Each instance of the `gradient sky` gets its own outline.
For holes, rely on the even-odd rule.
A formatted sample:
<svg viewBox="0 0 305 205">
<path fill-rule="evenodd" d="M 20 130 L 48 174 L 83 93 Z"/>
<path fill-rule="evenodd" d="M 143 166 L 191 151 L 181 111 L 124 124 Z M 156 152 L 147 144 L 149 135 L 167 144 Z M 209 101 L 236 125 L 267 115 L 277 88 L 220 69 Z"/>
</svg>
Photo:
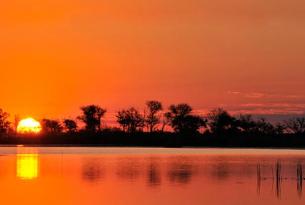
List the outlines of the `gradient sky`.
<svg viewBox="0 0 305 205">
<path fill-rule="evenodd" d="M 111 112 L 132 105 L 140 108 L 149 99 L 159 99 L 167 105 L 171 103 L 186 102 L 203 111 L 220 106 L 235 112 L 247 112 L 259 114 L 304 114 L 305 106 L 305 0 L 186 0 L 45 0 L 1 0 L 0 5 L 0 82 L 1 90 L 0 107 L 14 115 L 18 114 L 23 117 L 30 115 L 37 118 L 48 117 L 59 118 L 78 115 L 80 106 L 90 103 L 100 104 Z"/>
</svg>

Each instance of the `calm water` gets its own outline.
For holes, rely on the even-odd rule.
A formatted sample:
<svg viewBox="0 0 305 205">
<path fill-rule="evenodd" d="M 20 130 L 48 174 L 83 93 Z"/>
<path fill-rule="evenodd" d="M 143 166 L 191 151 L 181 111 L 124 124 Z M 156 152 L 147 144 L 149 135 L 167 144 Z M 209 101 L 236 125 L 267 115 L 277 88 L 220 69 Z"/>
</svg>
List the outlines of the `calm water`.
<svg viewBox="0 0 305 205">
<path fill-rule="evenodd" d="M 0 152 L 0 190 L 2 203 L 23 205 L 28 204 L 60 204 L 71 205 L 86 204 L 95 205 L 108 204 L 115 205 L 156 204 L 160 205 L 175 204 L 187 205 L 218 204 L 246 205 L 257 204 L 304 204 L 305 200 L 303 188 L 305 173 L 305 151 L 279 150 L 250 150 L 228 149 L 153 149 L 131 148 L 51 148 L 1 147 Z"/>
</svg>

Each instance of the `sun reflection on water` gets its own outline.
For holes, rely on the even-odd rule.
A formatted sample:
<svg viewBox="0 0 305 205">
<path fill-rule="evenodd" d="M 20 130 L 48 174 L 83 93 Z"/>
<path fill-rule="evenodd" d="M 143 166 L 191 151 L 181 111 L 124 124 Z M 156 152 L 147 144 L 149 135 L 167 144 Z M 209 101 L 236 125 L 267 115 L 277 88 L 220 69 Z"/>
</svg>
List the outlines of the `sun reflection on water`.
<svg viewBox="0 0 305 205">
<path fill-rule="evenodd" d="M 38 178 L 39 172 L 39 157 L 36 151 L 35 150 L 23 148 L 18 148 L 17 153 L 17 159 L 16 174 L 19 179 L 24 180 L 32 180 Z"/>
</svg>

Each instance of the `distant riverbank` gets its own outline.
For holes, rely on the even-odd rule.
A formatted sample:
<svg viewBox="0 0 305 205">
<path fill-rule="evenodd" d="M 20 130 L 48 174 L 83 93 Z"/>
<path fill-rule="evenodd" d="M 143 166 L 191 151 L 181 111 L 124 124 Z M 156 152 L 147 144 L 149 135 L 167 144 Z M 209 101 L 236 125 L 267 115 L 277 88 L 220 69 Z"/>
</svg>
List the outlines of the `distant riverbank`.
<svg viewBox="0 0 305 205">
<path fill-rule="evenodd" d="M 81 147 L 85 146 L 92 147 L 96 146 L 101 147 L 172 147 L 217 148 L 288 148 L 301 149 L 305 148 L 305 136 L 303 135 L 288 134 L 272 136 L 273 135 L 230 135 L 220 136 L 204 134 L 193 134 L 185 135 L 173 133 L 127 133 L 121 132 L 111 133 L 103 132 L 91 134 L 83 132 L 85 133 L 67 133 L 47 135 L 10 135 L 0 137 L 0 145 L 10 145 L 14 146 L 19 145 L 42 146 L 77 146 Z"/>
</svg>

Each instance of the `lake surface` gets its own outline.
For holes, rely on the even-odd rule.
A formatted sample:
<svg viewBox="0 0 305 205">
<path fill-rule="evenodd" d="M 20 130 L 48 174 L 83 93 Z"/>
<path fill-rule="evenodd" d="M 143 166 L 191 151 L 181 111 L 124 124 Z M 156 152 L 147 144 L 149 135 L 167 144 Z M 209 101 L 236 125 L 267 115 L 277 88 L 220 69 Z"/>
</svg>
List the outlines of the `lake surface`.
<svg viewBox="0 0 305 205">
<path fill-rule="evenodd" d="M 304 204 L 305 200 L 303 186 L 305 174 L 305 151 L 291 150 L 217 149 L 175 149 L 141 148 L 51 148 L 5 147 L 0 147 L 0 189 L 1 197 L 0 201 L 4 204 L 40 204 L 54 204 L 77 205 L 84 204 L 97 205 L 106 204 L 115 205 L 156 204 L 200 205 L 204 204 L 213 205 L 227 204 L 231 205 L 272 204 Z"/>
</svg>

